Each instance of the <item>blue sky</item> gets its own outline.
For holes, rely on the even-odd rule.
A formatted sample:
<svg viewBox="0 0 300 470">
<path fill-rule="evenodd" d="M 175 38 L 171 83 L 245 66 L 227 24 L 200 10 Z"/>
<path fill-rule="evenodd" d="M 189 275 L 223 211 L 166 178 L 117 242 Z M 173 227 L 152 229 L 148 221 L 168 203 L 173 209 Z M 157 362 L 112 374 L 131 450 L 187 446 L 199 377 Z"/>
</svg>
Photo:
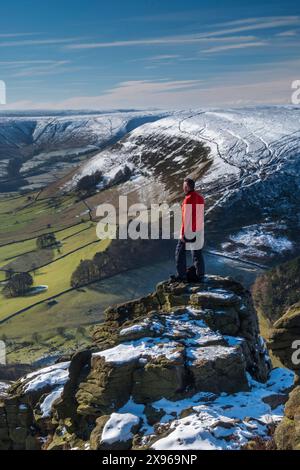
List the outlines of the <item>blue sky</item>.
<svg viewBox="0 0 300 470">
<path fill-rule="evenodd" d="M 143 0 L 111 1 L 93 0 L 3 0 L 1 4 L 0 31 L 0 79 L 6 81 L 8 109 L 41 108 L 111 108 L 146 107 L 179 108 L 210 106 L 233 106 L 262 103 L 290 103 L 291 82 L 300 78 L 300 2 L 288 0 L 283 1 L 185 0 Z"/>
</svg>

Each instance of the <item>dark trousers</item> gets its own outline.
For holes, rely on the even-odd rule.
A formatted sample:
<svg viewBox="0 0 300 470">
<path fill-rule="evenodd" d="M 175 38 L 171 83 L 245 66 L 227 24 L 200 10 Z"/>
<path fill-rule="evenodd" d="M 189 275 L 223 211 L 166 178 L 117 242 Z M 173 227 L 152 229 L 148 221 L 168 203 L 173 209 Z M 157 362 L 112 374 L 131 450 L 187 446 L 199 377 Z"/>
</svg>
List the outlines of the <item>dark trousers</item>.
<svg viewBox="0 0 300 470">
<path fill-rule="evenodd" d="M 200 279 L 204 276 L 205 272 L 205 267 L 204 260 L 202 252 L 202 249 L 198 250 L 186 250 L 186 243 L 180 240 L 179 239 L 176 248 L 175 257 L 176 263 L 177 275 L 182 278 L 186 278 L 186 251 L 191 251 L 193 263 L 196 270 L 196 276 Z"/>
</svg>

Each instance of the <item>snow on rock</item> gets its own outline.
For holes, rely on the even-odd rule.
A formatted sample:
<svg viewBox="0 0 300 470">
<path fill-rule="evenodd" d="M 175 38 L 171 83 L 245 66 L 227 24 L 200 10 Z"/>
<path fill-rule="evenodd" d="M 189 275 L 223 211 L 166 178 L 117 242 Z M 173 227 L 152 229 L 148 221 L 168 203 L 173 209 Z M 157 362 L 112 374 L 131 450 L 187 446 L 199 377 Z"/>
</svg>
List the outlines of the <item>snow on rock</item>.
<svg viewBox="0 0 300 470">
<path fill-rule="evenodd" d="M 106 362 L 111 362 L 117 364 L 122 364 L 149 357 L 154 357 L 162 355 L 171 360 L 180 356 L 177 351 L 178 343 L 160 338 L 144 338 L 127 343 L 123 343 L 113 348 L 92 354 L 94 358 L 98 356 L 104 357 Z"/>
<path fill-rule="evenodd" d="M 45 388 L 50 387 L 54 387 L 60 385 L 64 385 L 68 379 L 69 373 L 68 369 L 71 362 L 67 361 L 50 366 L 31 373 L 26 376 L 22 379 L 24 391 L 25 393 L 30 392 L 36 391 Z"/>
<path fill-rule="evenodd" d="M 214 332 L 203 320 L 195 319 L 191 318 L 189 313 L 179 315 L 165 315 L 163 318 L 163 323 L 158 320 L 152 319 L 147 319 L 142 322 L 120 330 L 119 334 L 124 342 L 116 347 L 93 354 L 94 357 L 100 356 L 104 357 L 107 362 L 112 362 L 120 364 L 149 357 L 153 357 L 163 355 L 170 360 L 179 357 L 178 349 L 179 343 L 165 338 L 176 338 L 180 339 L 180 344 L 200 346 L 205 346 L 208 344 L 217 344 L 224 338 L 218 332 Z M 130 336 L 132 337 L 141 335 L 143 337 L 134 341 L 126 342 L 126 338 Z M 148 333 L 154 334 L 155 338 L 147 337 Z"/>
<path fill-rule="evenodd" d="M 45 397 L 44 401 L 40 404 L 40 408 L 42 413 L 42 418 L 48 418 L 51 414 L 52 406 L 55 400 L 59 398 L 61 395 L 63 391 L 63 386 L 59 386 L 59 387 L 54 389 L 50 394 Z"/>
<path fill-rule="evenodd" d="M 231 346 L 226 346 L 215 345 L 211 346 L 207 346 L 204 348 L 188 348 L 187 352 L 187 356 L 189 360 L 189 363 L 191 363 L 195 360 L 199 361 L 208 360 L 212 360 L 216 358 L 225 358 L 229 356 L 238 354 L 239 349 Z"/>
<path fill-rule="evenodd" d="M 185 284 L 166 281 L 158 284 L 155 292 L 145 297 L 112 307 L 106 311 L 106 320 L 95 328 L 94 342 L 99 352 L 88 350 L 80 351 L 73 356 L 71 362 L 58 363 L 28 374 L 11 386 L 0 410 L 8 418 L 0 432 L 10 435 L 5 445 L 25 448 L 33 428 L 39 437 L 43 438 L 51 419 L 53 434 L 46 447 L 53 450 L 74 448 L 109 449 L 151 448 L 156 449 L 238 449 L 258 436 L 268 440 L 270 426 L 282 419 L 283 407 L 295 375 L 287 369 L 271 369 L 264 343 L 259 334 L 257 318 L 249 292 L 239 283 L 230 278 L 209 275 L 203 284 Z M 22 428 L 21 438 L 9 430 L 17 426 Z M 80 429 L 91 430 L 83 438 Z M 24 425 L 25 417 L 30 425 Z"/>
<path fill-rule="evenodd" d="M 132 431 L 133 428 L 138 425 L 140 420 L 137 416 L 130 413 L 112 413 L 109 419 L 106 423 L 103 430 L 101 439 L 102 443 L 107 444 L 112 444 L 116 442 L 125 442 L 130 440 L 133 436 Z"/>
<path fill-rule="evenodd" d="M 272 250 L 281 252 L 279 251 L 291 250 L 292 246 L 291 242 L 282 237 L 276 238 L 271 234 L 267 234 L 262 231 L 259 227 L 254 227 L 252 228 L 247 228 L 235 235 L 231 235 L 231 239 L 236 242 L 245 245 L 252 245 L 261 246 L 259 245 L 268 246 Z"/>
<path fill-rule="evenodd" d="M 219 333 L 214 331 L 208 327 L 204 320 L 197 320 L 191 319 L 188 314 L 183 314 L 185 315 L 172 316 L 165 318 L 165 328 L 164 336 L 168 336 L 173 337 L 177 335 L 180 337 L 181 335 L 181 342 L 187 346 L 193 345 L 198 346 L 206 346 L 209 344 L 217 344 L 221 342 L 223 337 Z"/>
<path fill-rule="evenodd" d="M 108 423 L 112 423 L 116 428 L 114 435 L 118 436 L 115 440 L 120 439 L 118 427 L 115 423 L 117 417 L 122 416 L 121 420 L 127 422 L 126 416 L 133 416 L 135 424 L 139 418 L 142 423 L 143 443 L 149 445 L 156 450 L 238 450 L 249 441 L 258 436 L 269 440 L 269 428 L 282 419 L 284 406 L 280 405 L 273 407 L 269 404 L 268 398 L 284 395 L 293 383 L 294 375 L 291 371 L 281 368 L 275 368 L 271 373 L 268 381 L 263 384 L 254 380 L 248 375 L 250 389 L 246 392 L 240 392 L 232 394 L 223 393 L 219 394 L 200 392 L 189 398 L 173 401 L 164 398 L 150 404 L 154 409 L 163 414 L 160 420 L 160 434 L 168 434 L 162 438 L 147 422 L 144 405 L 135 403 L 131 398 L 117 413 L 113 413 Z M 179 418 L 186 411 L 187 416 Z"/>
<path fill-rule="evenodd" d="M 204 394 L 196 394 L 190 399 L 176 402 L 172 402 L 164 399 L 152 404 L 154 408 L 165 411 L 163 423 L 171 423 L 168 435 L 161 439 L 156 440 L 152 447 L 156 450 L 176 450 L 185 449 L 190 450 L 194 449 L 203 450 L 235 450 L 239 449 L 250 440 L 258 436 L 268 439 L 268 432 L 269 426 L 280 421 L 283 415 L 284 406 L 280 405 L 272 409 L 265 398 L 283 394 L 293 385 L 294 374 L 286 369 L 277 368 L 272 371 L 269 380 L 264 384 L 255 381 L 249 377 L 250 387 L 249 392 L 241 392 L 233 394 L 210 395 Z M 174 419 L 171 413 L 176 413 L 177 417 L 184 409 L 192 409 L 189 415 L 181 419 Z"/>
<path fill-rule="evenodd" d="M 10 386 L 10 384 L 6 382 L 1 382 L 0 380 L 0 397 L 2 397 L 6 395 L 6 393 Z"/>
<path fill-rule="evenodd" d="M 223 300 L 227 301 L 236 299 L 236 298 L 235 294 L 222 289 L 213 289 L 215 290 L 207 291 L 199 291 L 198 290 L 197 295 L 201 300 L 201 296 L 206 298 L 208 297 L 214 300 Z"/>
<path fill-rule="evenodd" d="M 134 333 L 143 331 L 144 329 L 145 324 L 137 324 L 130 327 L 124 328 L 122 330 L 121 329 L 119 334 L 122 336 L 125 336 L 131 333 Z"/>
<path fill-rule="evenodd" d="M 231 336 L 229 335 L 224 335 L 223 337 L 226 341 L 229 347 L 230 346 L 236 346 L 241 344 L 244 340 L 243 338 Z"/>
<path fill-rule="evenodd" d="M 136 324 L 126 328 L 122 328 L 119 333 L 120 335 L 125 337 L 134 334 L 138 333 L 142 333 L 147 329 L 149 328 L 149 331 L 160 332 L 162 332 L 163 328 L 163 325 L 157 321 L 151 321 L 147 319 L 142 322 L 138 324 Z"/>
</svg>

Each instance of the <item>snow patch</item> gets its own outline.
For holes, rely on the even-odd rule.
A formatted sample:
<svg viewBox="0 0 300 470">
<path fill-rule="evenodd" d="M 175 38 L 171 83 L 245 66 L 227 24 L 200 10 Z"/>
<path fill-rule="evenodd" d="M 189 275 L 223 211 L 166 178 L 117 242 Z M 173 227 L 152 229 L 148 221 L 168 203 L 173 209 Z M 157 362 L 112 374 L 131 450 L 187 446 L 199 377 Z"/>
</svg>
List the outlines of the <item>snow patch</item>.
<svg viewBox="0 0 300 470">
<path fill-rule="evenodd" d="M 24 393 L 36 391 L 48 387 L 55 387 L 59 385 L 64 385 L 68 379 L 69 373 L 68 369 L 69 369 L 70 362 L 65 362 L 59 363 L 31 373 L 21 379 L 22 382 L 26 382 L 24 386 Z"/>
<path fill-rule="evenodd" d="M 271 372 L 269 380 L 265 383 L 257 382 L 249 376 L 250 391 L 231 394 L 224 393 L 220 395 L 198 393 L 189 399 L 175 402 L 163 399 L 151 404 L 158 410 L 164 410 L 166 414 L 163 419 L 164 423 L 171 422 L 170 433 L 165 437 L 155 442 L 152 447 L 157 450 L 190 450 L 194 449 L 203 450 L 235 450 L 239 449 L 250 440 L 257 436 L 268 439 L 268 427 L 282 419 L 284 408 L 283 404 L 272 410 L 268 404 L 264 402 L 263 398 L 285 392 L 293 385 L 294 374 L 287 369 L 277 368 Z M 187 417 L 174 420 L 172 413 L 178 416 L 183 409 L 190 409 L 194 410 Z"/>
<path fill-rule="evenodd" d="M 140 420 L 138 417 L 130 413 L 123 413 L 125 414 L 117 413 L 112 413 L 109 419 L 106 423 L 103 430 L 101 439 L 102 443 L 108 444 L 112 444 L 116 442 L 125 442 L 131 439 L 133 435 L 131 431 L 133 427 L 138 425 Z"/>
<path fill-rule="evenodd" d="M 266 232 L 263 227 L 257 226 L 252 226 L 245 228 L 236 234 L 231 236 L 230 239 L 236 243 L 242 244 L 246 247 L 264 247 L 271 250 L 276 253 L 280 253 L 292 250 L 293 246 L 292 242 L 285 237 L 281 236 L 276 236 L 275 234 Z"/>
<path fill-rule="evenodd" d="M 143 338 L 138 340 L 126 343 L 123 343 L 113 348 L 98 352 L 93 354 L 93 358 L 99 356 L 104 357 L 106 362 L 111 362 L 117 364 L 122 364 L 141 359 L 139 358 L 156 357 L 162 355 L 170 360 L 179 358 L 179 354 L 176 350 L 178 343 L 160 338 Z"/>
<path fill-rule="evenodd" d="M 63 391 L 64 386 L 60 386 L 54 390 L 48 395 L 46 397 L 42 403 L 41 402 L 40 408 L 42 412 L 42 418 L 46 418 L 50 416 L 52 407 L 53 404 L 56 399 L 60 398 Z"/>
</svg>

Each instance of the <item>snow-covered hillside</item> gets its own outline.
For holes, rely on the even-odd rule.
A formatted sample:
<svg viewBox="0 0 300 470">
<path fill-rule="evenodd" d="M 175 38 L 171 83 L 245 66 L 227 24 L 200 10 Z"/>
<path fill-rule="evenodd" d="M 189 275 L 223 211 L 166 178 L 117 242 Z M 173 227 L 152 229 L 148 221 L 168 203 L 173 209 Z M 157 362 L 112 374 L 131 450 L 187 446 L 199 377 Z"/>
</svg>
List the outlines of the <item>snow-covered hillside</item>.
<svg viewBox="0 0 300 470">
<path fill-rule="evenodd" d="M 232 109 L 224 109 L 169 111 L 131 111 L 91 114 L 87 113 L 75 114 L 0 117 L 0 191 L 4 192 L 24 188 L 38 188 L 64 177 L 60 187 L 64 191 L 72 190 L 83 176 L 92 174 L 99 170 L 105 175 L 98 189 L 117 184 L 121 194 L 135 193 L 133 198 L 149 203 L 161 200 L 176 201 L 182 198 L 182 178 L 189 174 L 197 180 L 197 188 L 203 192 L 206 202 L 206 216 L 207 242 L 215 248 L 235 257 L 242 257 L 266 263 L 274 258 L 280 258 L 300 249 L 298 240 L 300 195 L 299 189 L 300 107 L 269 106 Z"/>
<path fill-rule="evenodd" d="M 63 175 L 84 158 L 98 151 L 106 145 L 114 142 L 129 131 L 146 122 L 152 121 L 166 115 L 165 113 L 135 111 L 92 114 L 45 116 L 0 116 L 0 184 L 2 191 L 19 188 L 23 186 L 39 187 Z"/>
<path fill-rule="evenodd" d="M 98 170 L 108 173 L 122 164 L 129 164 L 135 160 L 136 155 L 140 155 L 140 165 L 137 170 L 151 169 L 152 156 L 160 151 L 159 146 L 152 148 L 147 148 L 147 140 L 160 141 L 162 145 L 161 151 L 164 152 L 163 143 L 182 139 L 188 141 L 192 140 L 205 144 L 209 149 L 209 158 L 212 159 L 212 164 L 201 180 L 202 185 L 231 177 L 238 178 L 241 184 L 248 185 L 259 179 L 264 179 L 294 161 L 300 150 L 300 109 L 277 107 L 251 108 L 234 110 L 218 111 L 179 112 L 158 121 L 140 126 L 125 137 L 119 144 L 117 153 L 113 147 L 96 155 L 83 165 L 74 179 Z M 181 157 L 173 158 L 173 162 L 182 165 L 189 157 L 182 148 Z M 179 150 L 175 149 L 166 156 L 169 160 Z M 142 155 L 147 151 L 147 156 Z M 229 195 L 225 194 L 224 199 Z M 141 140 L 145 141 L 144 145 Z"/>
<path fill-rule="evenodd" d="M 186 175 L 193 175 L 198 180 L 198 187 L 205 195 L 207 206 L 207 220 L 213 223 L 214 233 L 217 227 L 222 227 L 223 248 L 237 256 L 243 253 L 250 257 L 265 259 L 267 249 L 269 257 L 281 253 L 290 251 L 295 247 L 293 238 L 299 227 L 299 182 L 300 162 L 299 158 L 300 146 L 300 108 L 272 106 L 266 107 L 218 110 L 179 111 L 161 120 L 140 126 L 127 135 L 116 144 L 103 150 L 83 164 L 65 187 L 71 189 L 82 176 L 101 170 L 105 174 L 104 182 L 109 185 L 120 172 L 128 175 L 131 179 L 131 185 L 149 189 L 159 182 L 171 199 L 181 194 L 181 178 Z M 153 190 L 153 203 L 157 195 Z M 232 234 L 232 227 L 237 228 Z M 287 239 L 287 232 L 291 240 Z"/>
</svg>

